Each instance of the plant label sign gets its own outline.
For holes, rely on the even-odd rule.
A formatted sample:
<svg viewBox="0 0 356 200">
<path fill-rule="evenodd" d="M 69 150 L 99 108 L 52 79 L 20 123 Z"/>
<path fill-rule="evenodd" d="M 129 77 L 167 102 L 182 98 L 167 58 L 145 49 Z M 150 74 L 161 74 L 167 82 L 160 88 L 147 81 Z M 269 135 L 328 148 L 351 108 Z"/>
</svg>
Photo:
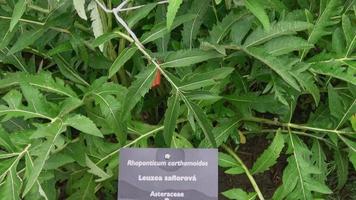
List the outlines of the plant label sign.
<svg viewBox="0 0 356 200">
<path fill-rule="evenodd" d="M 128 148 L 123 148 L 120 153 L 120 161 L 119 182 L 118 186 L 119 192 L 118 199 L 121 200 L 218 200 L 218 153 L 217 149 L 178 149 L 150 148 L 146 149 Z"/>
</svg>

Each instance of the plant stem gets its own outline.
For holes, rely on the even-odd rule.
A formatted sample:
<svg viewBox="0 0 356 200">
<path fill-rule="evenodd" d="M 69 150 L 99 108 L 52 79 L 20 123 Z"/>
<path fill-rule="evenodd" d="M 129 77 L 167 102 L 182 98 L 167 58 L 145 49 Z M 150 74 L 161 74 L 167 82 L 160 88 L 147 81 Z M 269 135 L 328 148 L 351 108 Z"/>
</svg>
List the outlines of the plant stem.
<svg viewBox="0 0 356 200">
<path fill-rule="evenodd" d="M 302 130 L 307 130 L 317 132 L 321 132 L 339 134 L 355 134 L 355 132 L 350 132 L 337 130 L 331 129 L 326 129 L 314 127 L 307 126 L 291 123 L 284 123 L 277 121 L 269 120 L 269 119 L 254 117 L 250 117 L 252 118 L 246 118 L 243 120 L 248 121 L 249 121 L 267 124 L 272 125 L 279 126 L 287 128 L 292 128 Z"/>
<path fill-rule="evenodd" d="M 18 20 L 21 22 L 37 25 L 42 26 L 46 25 L 44 24 L 46 23 L 31 20 L 23 19 L 22 18 Z M 57 27 L 49 27 L 50 29 L 55 30 L 59 32 L 70 34 L 71 32 L 69 30 Z M 5 16 L 0 16 L 0 20 L 1 19 L 11 20 L 13 18 Z"/>
<path fill-rule="evenodd" d="M 245 173 L 250 181 L 260 200 L 264 200 L 264 199 L 263 195 L 258 186 L 255 180 L 247 167 L 239 157 L 231 148 L 224 144 L 220 146 L 228 153 L 241 165 L 245 172 Z"/>
<path fill-rule="evenodd" d="M 297 131 L 291 130 L 291 132 L 295 134 L 304 136 L 311 137 L 324 142 L 331 146 L 332 148 L 336 148 L 335 144 L 334 144 L 330 142 L 326 139 L 322 137 L 321 137 L 311 134 L 301 131 Z M 248 134 L 265 133 L 272 133 L 277 132 L 278 129 L 261 129 L 263 130 L 249 131 L 242 131 L 243 134 Z M 290 132 L 287 130 L 279 129 L 280 132 Z"/>
<path fill-rule="evenodd" d="M 50 10 L 37 6 L 38 5 L 29 4 L 28 7 L 33 10 L 47 14 L 50 13 Z"/>
</svg>

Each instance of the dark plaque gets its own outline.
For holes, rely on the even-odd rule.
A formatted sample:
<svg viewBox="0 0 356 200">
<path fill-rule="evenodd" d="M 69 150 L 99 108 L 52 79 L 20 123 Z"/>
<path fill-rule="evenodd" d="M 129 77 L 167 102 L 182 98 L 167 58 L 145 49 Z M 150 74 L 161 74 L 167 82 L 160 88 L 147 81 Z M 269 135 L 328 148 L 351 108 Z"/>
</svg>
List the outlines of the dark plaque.
<svg viewBox="0 0 356 200">
<path fill-rule="evenodd" d="M 121 200 L 218 200 L 218 149 L 143 149 L 127 148 L 121 150 L 120 157 L 120 161 L 119 182 L 118 187 L 119 191 L 118 199 Z"/>
</svg>

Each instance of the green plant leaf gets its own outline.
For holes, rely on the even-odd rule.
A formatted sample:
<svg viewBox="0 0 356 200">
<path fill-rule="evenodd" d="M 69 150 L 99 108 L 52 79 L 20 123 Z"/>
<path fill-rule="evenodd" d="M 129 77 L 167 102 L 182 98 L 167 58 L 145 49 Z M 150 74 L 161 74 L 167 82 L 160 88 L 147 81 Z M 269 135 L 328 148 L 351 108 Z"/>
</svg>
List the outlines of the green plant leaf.
<svg viewBox="0 0 356 200">
<path fill-rule="evenodd" d="M 183 136 L 182 136 L 178 134 L 174 134 L 172 138 L 170 147 L 173 148 L 193 148 L 193 146 L 189 141 L 188 139 Z"/>
<path fill-rule="evenodd" d="M 174 20 L 179 8 L 180 8 L 181 3 L 182 5 L 183 0 L 170 0 L 168 1 L 167 18 L 167 29 L 170 30 L 172 26 Z"/>
<path fill-rule="evenodd" d="M 287 181 L 281 187 L 277 189 L 276 193 L 274 194 L 273 198 L 283 199 L 284 198 L 292 198 L 297 197 L 306 200 L 312 198 L 312 191 L 324 194 L 331 194 L 332 192 L 324 183 L 315 179 L 312 175 L 320 173 L 320 169 L 313 165 L 310 161 L 310 157 L 311 153 L 307 147 L 301 139 L 289 132 L 289 147 L 292 151 L 292 155 L 288 159 L 288 165 L 283 174 L 283 181 Z M 288 182 L 288 185 L 285 184 Z M 294 180 L 297 179 L 297 181 Z"/>
<path fill-rule="evenodd" d="M 154 26 L 150 31 L 143 34 L 140 40 L 143 43 L 141 44 L 146 44 L 148 43 L 156 40 L 163 37 L 165 35 L 170 32 L 170 29 L 169 31 L 165 22 L 163 22 Z M 195 15 L 189 14 L 185 14 L 187 15 L 183 15 L 176 17 L 171 27 L 171 30 L 175 29 L 175 28 L 184 23 L 193 19 Z"/>
<path fill-rule="evenodd" d="M 233 188 L 221 193 L 227 198 L 233 200 L 252 200 L 256 199 L 257 194 L 255 193 L 248 193 L 244 191 L 241 189 L 237 188 Z"/>
<path fill-rule="evenodd" d="M 155 3 L 149 3 L 138 9 L 134 11 L 133 12 L 133 13 L 129 15 L 126 21 L 129 27 L 131 28 L 135 26 L 138 22 L 148 16 L 148 14 L 158 5 Z"/>
<path fill-rule="evenodd" d="M 12 31 L 24 13 L 26 9 L 27 1 L 25 0 L 19 0 L 15 5 L 12 16 L 10 24 L 10 29 L 9 27 L 10 32 Z"/>
<path fill-rule="evenodd" d="M 8 170 L 5 182 L 1 185 L 0 186 L 1 199 L 16 200 L 20 200 L 21 181 L 21 180 L 17 174 L 16 168 L 14 167 L 12 167 Z"/>
<path fill-rule="evenodd" d="M 240 121 L 236 119 L 231 119 L 233 120 L 224 123 L 220 126 L 214 127 L 212 131 L 214 135 L 215 140 L 217 144 L 217 146 L 219 146 L 225 142 L 231 134 L 233 134 L 236 129 L 236 128 L 240 122 Z M 204 138 L 200 144 L 199 147 L 204 148 L 208 148 L 212 147 L 207 138 Z"/>
<path fill-rule="evenodd" d="M 342 11 L 342 7 L 340 7 L 341 0 L 331 0 L 329 1 L 328 1 L 324 10 L 322 10 L 309 35 L 308 40 L 309 43 L 314 44 L 318 41 L 325 35 L 331 34 L 330 33 L 327 29 L 330 25 L 331 26 L 338 22 L 332 19 L 333 17 L 338 15 Z M 303 50 L 301 55 L 301 59 L 303 59 L 306 54 L 308 54 L 308 48 L 307 50 Z"/>
<path fill-rule="evenodd" d="M 110 78 L 122 68 L 127 61 L 131 59 L 132 56 L 136 53 L 137 49 L 137 47 L 129 47 L 127 48 L 126 48 L 122 51 L 120 53 L 112 65 L 109 70 L 109 78 Z"/>
<path fill-rule="evenodd" d="M 26 73 L 18 72 L 16 73 L 9 73 L 5 78 L 0 80 L 0 89 L 4 89 L 6 88 L 20 85 L 22 83 L 26 83 L 41 90 L 50 92 L 70 97 L 75 97 L 77 96 L 75 92 L 69 86 L 64 83 L 64 81 L 58 78 L 53 78 L 50 72 L 42 72 L 38 74 L 34 75 Z"/>
<path fill-rule="evenodd" d="M 288 68 L 288 61 L 280 58 L 278 58 L 268 54 L 265 50 L 261 48 L 251 47 L 246 49 L 245 48 L 245 52 L 259 60 L 265 64 L 278 74 L 279 76 L 291 86 L 297 90 L 300 90 L 299 86 L 294 78 L 289 71 L 291 70 L 289 69 Z"/>
<path fill-rule="evenodd" d="M 46 30 L 42 28 L 38 29 L 37 29 L 23 33 L 17 40 L 15 44 L 11 47 L 8 53 L 9 54 L 13 54 L 22 50 L 27 47 L 31 45 L 35 42 L 44 34 Z"/>
<path fill-rule="evenodd" d="M 334 152 L 335 162 L 337 163 L 335 163 L 337 167 L 336 166 L 337 178 L 337 184 L 336 188 L 339 189 L 343 188 L 343 187 L 346 183 L 348 178 L 349 172 L 348 170 L 349 166 L 347 155 L 342 153 L 338 150 Z"/>
<path fill-rule="evenodd" d="M 279 22 L 271 25 L 271 27 L 268 31 L 261 29 L 263 28 L 258 28 L 248 35 L 243 45 L 246 47 L 250 47 L 258 45 L 266 42 L 274 38 L 285 35 L 295 35 L 298 31 L 302 31 L 312 27 L 312 24 L 306 22 L 300 21 L 281 21 Z"/>
<path fill-rule="evenodd" d="M 353 166 L 356 171 L 356 153 L 352 151 L 350 151 L 348 155 L 349 157 L 349 159 Z"/>
<path fill-rule="evenodd" d="M 203 4 L 201 0 L 194 0 L 190 8 L 189 13 L 194 14 L 195 14 L 195 17 L 191 20 L 185 23 L 184 23 L 182 35 L 183 43 L 185 47 L 189 47 L 191 50 L 194 46 L 194 40 L 195 40 L 204 19 L 203 18 L 207 12 L 209 7 L 209 3 L 204 3 Z"/>
<path fill-rule="evenodd" d="M 165 62 L 160 65 L 164 68 L 181 67 L 183 67 L 188 66 L 215 58 L 219 58 L 222 55 L 215 51 L 204 51 L 196 49 L 192 49 L 194 50 L 184 50 L 172 53 L 171 53 L 166 57 Z"/>
<path fill-rule="evenodd" d="M 15 152 L 17 148 L 16 147 L 11 140 L 8 134 L 3 128 L 0 124 L 0 147 L 3 148 L 9 152 Z"/>
<path fill-rule="evenodd" d="M 223 20 L 215 25 L 209 33 L 210 37 L 209 37 L 208 41 L 213 44 L 219 44 L 229 32 L 233 24 L 234 24 L 240 19 L 246 15 L 246 12 L 243 12 L 238 15 L 237 15 L 232 12 L 231 12 L 226 16 L 225 16 Z"/>
<path fill-rule="evenodd" d="M 335 59 L 333 56 L 326 54 L 320 54 L 315 56 L 309 60 L 308 61 L 311 65 L 311 70 L 316 73 L 333 77 L 350 83 L 356 85 L 356 78 L 353 76 L 356 72 L 355 66 L 352 62 L 348 62 L 343 58 L 339 59 Z"/>
<path fill-rule="evenodd" d="M 216 143 L 214 136 L 212 132 L 212 127 L 211 123 L 204 112 L 199 106 L 192 102 L 184 96 L 181 93 L 181 98 L 190 111 L 194 116 L 194 117 L 203 131 L 205 135 L 205 136 L 209 141 L 212 146 L 215 147 L 217 146 Z"/>
<path fill-rule="evenodd" d="M 240 45 L 242 45 L 241 44 L 243 40 L 246 36 L 251 28 L 252 22 L 253 17 L 247 17 L 240 20 L 233 25 L 231 29 L 232 29 L 231 32 L 230 36 L 233 43 Z"/>
<path fill-rule="evenodd" d="M 43 100 L 43 96 L 41 95 L 39 99 L 35 98 L 35 99 L 30 98 L 30 96 L 27 97 L 30 99 L 29 104 L 31 106 L 25 106 L 21 104 L 22 102 L 22 97 L 21 93 L 16 90 L 12 90 L 3 97 L 4 101 L 8 104 L 8 106 L 0 105 L 0 116 L 6 115 L 6 119 L 10 119 L 14 117 L 24 117 L 25 119 L 34 118 L 40 118 L 44 119 L 53 120 L 54 115 L 55 114 L 47 112 L 51 110 L 52 109 L 48 109 L 48 103 L 44 103 Z M 39 110 L 35 109 L 35 104 L 39 105 L 41 109 Z M 32 90 L 34 95 L 39 94 L 36 90 Z M 29 96 L 32 93 L 28 93 Z"/>
<path fill-rule="evenodd" d="M 76 114 L 78 115 L 71 116 L 67 118 L 64 122 L 65 124 L 74 128 L 81 131 L 82 132 L 91 135 L 101 137 L 103 137 L 102 133 L 100 131 L 93 122 L 88 118 L 82 115 Z"/>
<path fill-rule="evenodd" d="M 88 172 L 99 177 L 99 178 L 94 181 L 99 182 L 101 182 L 111 177 L 110 175 L 109 175 L 100 168 L 92 161 L 91 160 L 87 155 L 86 157 L 86 164 L 89 169 Z"/>
<path fill-rule="evenodd" d="M 82 84 L 88 86 L 89 84 L 74 70 L 70 65 L 62 56 L 58 55 L 57 55 L 53 57 L 54 61 L 57 65 L 62 74 L 67 78 L 77 83 Z"/>
<path fill-rule="evenodd" d="M 219 166 L 222 167 L 239 167 L 240 165 L 236 162 L 234 158 L 227 154 L 219 152 L 219 156 L 218 154 L 219 160 Z"/>
<path fill-rule="evenodd" d="M 229 67 L 221 67 L 223 68 L 219 68 L 209 71 L 210 72 L 196 73 L 186 76 L 182 81 L 181 86 L 180 84 L 179 88 L 186 91 L 189 90 L 193 90 L 197 89 L 216 84 L 218 80 L 224 79 L 225 78 L 232 73 L 234 69 Z"/>
<path fill-rule="evenodd" d="M 33 171 L 30 172 L 28 177 L 26 177 L 26 182 L 24 190 L 22 196 L 24 197 L 31 189 L 33 187 L 42 171 L 47 159 L 49 158 L 50 154 L 53 149 L 55 145 L 55 143 L 59 136 L 65 129 L 64 125 L 62 122 L 56 121 L 48 125 L 43 129 L 47 132 L 44 134 L 48 135 L 48 139 L 44 142 L 38 147 L 40 152 L 36 159 L 34 160 L 34 164 Z"/>
<path fill-rule="evenodd" d="M 236 167 L 233 167 L 224 171 L 224 173 L 232 175 L 236 175 L 245 173 L 245 170 L 240 166 Z"/>
<path fill-rule="evenodd" d="M 261 173 L 267 170 L 272 166 L 277 163 L 277 160 L 284 146 L 284 142 L 283 135 L 278 130 L 270 146 L 258 157 L 253 166 L 251 171 L 253 174 L 260 173 Z"/>
<path fill-rule="evenodd" d="M 269 18 L 262 4 L 257 0 L 245 0 L 244 2 L 247 9 L 251 12 L 258 18 L 262 25 L 263 25 L 264 29 L 268 31 L 270 29 L 270 25 Z"/>
<path fill-rule="evenodd" d="M 122 120 L 127 120 L 129 116 L 131 111 L 144 95 L 148 92 L 150 88 L 156 73 L 156 69 L 154 65 L 149 65 L 149 66 L 137 75 L 135 80 L 128 89 L 128 92 L 124 101 L 123 106 L 126 109 L 122 112 L 121 119 Z"/>
<path fill-rule="evenodd" d="M 179 95 L 176 91 L 169 99 L 167 105 L 167 110 L 165 114 L 164 124 L 164 128 L 163 132 L 165 141 L 167 145 L 170 145 L 172 141 L 173 134 L 175 130 L 176 126 L 176 122 L 178 118 L 179 114 L 180 104 L 179 100 L 180 101 Z"/>
<path fill-rule="evenodd" d="M 290 53 L 291 52 L 301 50 L 308 49 L 313 47 L 313 45 L 308 43 L 307 41 L 299 37 L 291 36 L 282 36 L 269 41 L 264 46 L 267 51 L 271 54 L 275 56 L 278 56 Z"/>
<path fill-rule="evenodd" d="M 103 34 L 103 25 L 101 17 L 98 9 L 97 4 L 95 1 L 91 1 L 88 6 L 88 10 L 90 11 L 90 18 L 92 22 L 92 27 L 93 33 L 95 37 L 96 38 L 97 38 Z M 103 51 L 104 46 L 102 45 L 98 47 L 101 49 L 99 50 Z"/>
</svg>

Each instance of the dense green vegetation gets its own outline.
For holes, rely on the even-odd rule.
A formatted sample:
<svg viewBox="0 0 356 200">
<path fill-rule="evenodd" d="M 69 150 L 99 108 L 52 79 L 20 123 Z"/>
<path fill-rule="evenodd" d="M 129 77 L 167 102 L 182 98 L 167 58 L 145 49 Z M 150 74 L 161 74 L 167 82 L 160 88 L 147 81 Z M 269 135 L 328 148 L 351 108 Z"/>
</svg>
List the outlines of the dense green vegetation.
<svg viewBox="0 0 356 200">
<path fill-rule="evenodd" d="M 0 0 L 0 199 L 117 199 L 118 152 L 125 147 L 219 148 L 219 166 L 229 175 L 245 174 L 252 185 L 251 190 L 232 187 L 222 194 L 228 199 L 356 199 L 356 135 L 356 4 L 354 0 L 174 0 L 156 2 L 145 0 L 134 0 L 122 2 L 118 0 Z M 263 138 L 268 144 L 252 165 L 247 165 L 238 150 L 256 138 Z M 279 164 L 283 173 L 272 194 L 264 193 L 257 175 L 267 172 Z M 248 148 L 262 148 L 257 145 Z"/>
</svg>

